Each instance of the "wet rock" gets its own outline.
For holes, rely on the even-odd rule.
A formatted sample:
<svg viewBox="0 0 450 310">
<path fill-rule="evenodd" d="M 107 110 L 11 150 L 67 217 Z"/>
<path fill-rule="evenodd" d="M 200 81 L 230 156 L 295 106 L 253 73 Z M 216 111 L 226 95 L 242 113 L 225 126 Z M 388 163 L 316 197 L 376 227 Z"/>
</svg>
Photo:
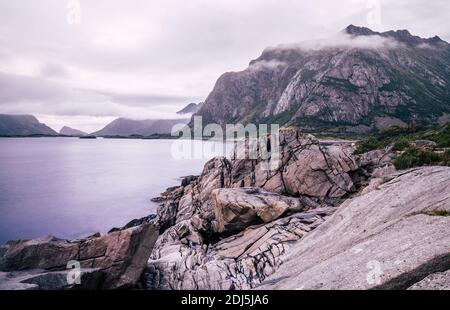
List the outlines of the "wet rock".
<svg viewBox="0 0 450 310">
<path fill-rule="evenodd" d="M 68 281 L 68 279 L 72 279 L 73 275 L 69 274 L 70 270 L 56 271 L 46 272 L 42 270 L 33 270 L 18 272 L 0 272 L 0 290 L 93 290 L 98 288 L 101 282 L 102 274 L 100 269 L 85 269 L 80 269 L 80 277 L 78 281 L 78 284 L 73 281 Z"/>
</svg>

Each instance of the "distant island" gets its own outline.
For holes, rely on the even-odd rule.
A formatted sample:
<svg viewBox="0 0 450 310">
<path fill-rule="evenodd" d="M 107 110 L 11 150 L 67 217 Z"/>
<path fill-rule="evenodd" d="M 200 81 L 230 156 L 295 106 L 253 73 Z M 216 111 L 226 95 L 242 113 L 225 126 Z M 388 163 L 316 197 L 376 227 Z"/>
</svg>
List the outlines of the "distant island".
<svg viewBox="0 0 450 310">
<path fill-rule="evenodd" d="M 74 129 L 70 127 L 66 126 L 63 126 L 59 133 L 60 135 L 69 136 L 81 137 L 86 136 L 89 134 L 80 130 Z"/>
</svg>

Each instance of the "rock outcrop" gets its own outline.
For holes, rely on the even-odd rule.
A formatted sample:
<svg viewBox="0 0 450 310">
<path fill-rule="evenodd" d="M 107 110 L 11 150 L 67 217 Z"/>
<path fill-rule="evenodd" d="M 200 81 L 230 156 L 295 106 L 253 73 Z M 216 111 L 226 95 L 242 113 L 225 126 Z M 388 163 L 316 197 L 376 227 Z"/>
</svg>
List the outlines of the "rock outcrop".
<svg viewBox="0 0 450 310">
<path fill-rule="evenodd" d="M 335 209 L 329 208 L 302 213 L 297 213 L 291 216 L 283 218 L 265 225 L 252 226 L 239 233 L 211 244 L 207 244 L 198 240 L 198 234 L 188 222 L 182 222 L 169 229 L 159 238 L 154 250 L 142 277 L 143 286 L 148 289 L 241 289 L 250 289 L 262 282 L 266 277 L 274 273 L 281 263 L 280 257 L 289 249 L 291 243 L 298 240 L 322 223 Z"/>
<path fill-rule="evenodd" d="M 450 167 L 426 167 L 399 173 L 389 181 L 362 195 L 344 202 L 332 217 L 303 239 L 292 246 L 282 265 L 276 274 L 266 280 L 258 289 L 405 289 L 409 287 L 422 287 L 432 282 L 438 283 L 446 273 L 450 268 L 450 216 L 440 216 L 445 211 L 450 211 L 450 193 L 448 189 L 450 182 Z"/>
<path fill-rule="evenodd" d="M 171 188 L 161 196 L 157 220 L 160 224 L 162 234 L 158 239 L 142 278 L 143 286 L 149 289 L 248 289 L 257 286 L 268 276 L 276 272 L 282 261 L 281 257 L 294 242 L 299 240 L 330 216 L 344 198 L 357 194 L 358 190 L 371 182 L 371 174 L 376 171 L 379 179 L 388 177 L 394 168 L 388 164 L 393 156 L 389 150 L 374 152 L 360 156 L 352 155 L 353 147 L 351 143 L 329 141 L 323 144 L 313 136 L 300 134 L 294 127 L 280 130 L 280 165 L 278 169 L 270 171 L 263 169 L 268 161 L 261 159 L 238 159 L 214 158 L 206 164 L 201 175 L 182 180 L 182 186 Z"/>
<path fill-rule="evenodd" d="M 21 241 L 9 241 L 0 252 L 0 287 L 11 289 L 17 288 L 32 289 L 89 289 L 98 288 L 103 289 L 126 288 L 134 287 L 137 282 L 150 255 L 154 244 L 158 236 L 158 232 L 156 226 L 149 224 L 145 224 L 128 229 L 112 232 L 103 236 L 98 234 L 85 239 L 73 241 L 63 240 L 52 237 Z M 81 268 L 81 284 L 71 284 L 67 282 L 67 264 L 72 261 L 79 262 Z"/>
<path fill-rule="evenodd" d="M 132 221 L 122 228 L 114 228 L 106 236 L 95 235 L 82 240 L 68 241 L 50 237 L 25 241 L 13 241 L 0 248 L 0 289 L 107 289 L 136 287 L 155 290 L 184 289 L 420 289 L 447 288 L 450 265 L 450 194 L 447 190 L 450 184 L 450 167 L 427 167 L 398 172 L 391 163 L 395 155 L 389 148 L 354 156 L 354 144 L 346 141 L 320 141 L 293 128 L 285 128 L 280 131 L 280 166 L 273 170 L 266 170 L 268 163 L 266 159 L 239 159 L 215 158 L 206 163 L 201 175 L 184 177 L 180 186 L 170 188 L 154 201 L 160 203 L 157 214 Z M 67 284 L 70 271 L 65 268 L 70 260 L 81 262 L 81 284 Z"/>
</svg>

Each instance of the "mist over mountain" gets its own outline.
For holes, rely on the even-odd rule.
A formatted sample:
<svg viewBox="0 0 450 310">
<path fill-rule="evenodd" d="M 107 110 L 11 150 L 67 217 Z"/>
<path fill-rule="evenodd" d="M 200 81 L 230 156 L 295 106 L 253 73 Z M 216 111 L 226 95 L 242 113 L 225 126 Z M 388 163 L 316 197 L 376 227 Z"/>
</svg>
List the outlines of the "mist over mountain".
<svg viewBox="0 0 450 310">
<path fill-rule="evenodd" d="M 380 33 L 367 28 L 350 25 L 333 38 L 268 48 L 243 71 L 225 73 L 219 79 L 198 114 L 203 116 L 203 123 L 274 123 L 299 125 L 303 130 L 318 131 L 365 132 L 375 128 L 381 129 L 393 125 L 405 125 L 412 122 L 420 124 L 436 124 L 448 121 L 450 113 L 450 45 L 437 36 L 430 38 L 422 38 L 410 34 L 407 30 L 391 31 Z"/>
<path fill-rule="evenodd" d="M 39 122 L 37 118 L 31 115 L 16 115 L 0 114 L 0 136 L 17 136 L 40 135 L 57 135 L 58 133 L 49 127 L 44 124 Z"/>
<path fill-rule="evenodd" d="M 96 132 L 92 133 L 92 135 L 99 136 L 125 136 L 136 135 L 149 136 L 155 134 L 170 134 L 173 126 L 177 124 L 188 124 L 189 119 L 163 119 L 155 120 L 151 119 L 145 120 L 137 120 L 122 118 L 118 118 L 107 125 L 102 129 Z"/>
<path fill-rule="evenodd" d="M 88 135 L 87 133 L 80 130 L 74 129 L 70 127 L 66 126 L 65 126 L 60 130 L 59 134 L 63 135 L 72 136 L 84 136 Z"/>
</svg>

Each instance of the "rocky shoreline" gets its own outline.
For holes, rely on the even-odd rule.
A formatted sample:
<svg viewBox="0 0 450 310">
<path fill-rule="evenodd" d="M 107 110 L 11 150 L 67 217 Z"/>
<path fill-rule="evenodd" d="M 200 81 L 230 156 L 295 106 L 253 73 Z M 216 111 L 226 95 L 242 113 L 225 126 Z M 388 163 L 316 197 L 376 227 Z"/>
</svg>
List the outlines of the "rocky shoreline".
<svg viewBox="0 0 450 310">
<path fill-rule="evenodd" d="M 266 171 L 260 168 L 268 164 L 265 159 L 245 160 L 214 158 L 208 162 L 200 176 L 185 177 L 179 186 L 171 188 L 156 199 L 161 205 L 155 215 L 133 221 L 121 228 L 114 229 L 104 236 L 96 235 L 83 240 L 71 241 L 48 238 L 25 241 L 12 241 L 0 248 L 0 289 L 92 289 L 137 288 L 157 290 L 178 289 L 363 289 L 450 288 L 448 273 L 450 269 L 450 217 L 444 215 L 450 212 L 450 167 L 426 167 L 397 172 L 392 163 L 395 153 L 389 148 L 354 156 L 352 143 L 323 143 L 311 135 L 304 135 L 294 128 L 285 128 L 280 131 L 281 165 L 276 171 Z M 83 269 L 81 284 L 69 285 L 64 281 L 67 274 L 66 263 L 71 260 L 80 261 Z M 442 211 L 441 215 L 433 215 L 436 210 Z"/>
</svg>

